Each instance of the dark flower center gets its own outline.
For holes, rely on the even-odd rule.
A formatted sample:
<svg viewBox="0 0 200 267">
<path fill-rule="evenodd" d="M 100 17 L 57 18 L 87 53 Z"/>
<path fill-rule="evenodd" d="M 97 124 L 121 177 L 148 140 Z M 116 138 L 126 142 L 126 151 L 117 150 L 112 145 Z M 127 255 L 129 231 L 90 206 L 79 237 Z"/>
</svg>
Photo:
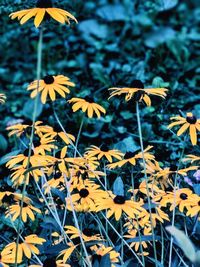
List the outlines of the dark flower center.
<svg viewBox="0 0 200 267">
<path fill-rule="evenodd" d="M 25 157 L 28 157 L 29 155 L 29 149 L 26 149 L 23 154 L 24 154 Z M 31 156 L 35 155 L 34 154 L 34 151 L 32 149 L 30 155 Z"/>
<path fill-rule="evenodd" d="M 178 167 L 176 165 L 172 164 L 170 167 L 170 171 L 177 171 Z"/>
<path fill-rule="evenodd" d="M 55 180 L 60 178 L 62 175 L 62 173 L 61 172 L 57 172 L 54 174 L 54 178 Z"/>
<path fill-rule="evenodd" d="M 43 78 L 43 79 L 46 85 L 47 84 L 53 84 L 54 82 L 54 77 L 52 75 L 48 75 Z"/>
<path fill-rule="evenodd" d="M 81 189 L 79 192 L 80 197 L 85 198 L 89 195 L 89 191 L 86 189 Z"/>
<path fill-rule="evenodd" d="M 132 89 L 133 88 L 144 89 L 144 85 L 142 81 L 140 80 L 133 80 L 131 84 Z"/>
<path fill-rule="evenodd" d="M 124 196 L 118 195 L 113 199 L 113 200 L 115 204 L 124 204 L 125 202 L 126 201 Z"/>
<path fill-rule="evenodd" d="M 135 93 L 133 97 L 134 102 L 135 101 L 139 101 L 141 98 L 142 97 L 145 95 L 145 92 L 141 90 L 140 90 L 136 92 Z"/>
<path fill-rule="evenodd" d="M 40 140 L 35 140 L 33 143 L 34 147 L 39 147 L 41 145 Z"/>
<path fill-rule="evenodd" d="M 23 208 L 25 208 L 29 205 L 27 203 L 23 202 Z"/>
<path fill-rule="evenodd" d="M 36 7 L 41 8 L 52 8 L 53 4 L 52 6 L 52 1 L 50 0 L 38 0 L 36 4 Z"/>
<path fill-rule="evenodd" d="M 190 124 L 195 124 L 197 122 L 197 118 L 194 116 L 192 116 L 188 117 L 190 116 L 186 117 L 186 121 Z"/>
<path fill-rule="evenodd" d="M 133 152 L 129 151 L 125 153 L 124 158 L 124 159 L 128 159 L 134 157 L 139 151 L 140 150 Z"/>
<path fill-rule="evenodd" d="M 155 208 L 151 208 L 151 213 L 155 213 L 154 214 L 156 213 L 156 209 Z"/>
<path fill-rule="evenodd" d="M 101 147 L 101 151 L 106 152 L 110 151 L 109 150 L 108 146 L 105 144 L 104 143 Z"/>
<path fill-rule="evenodd" d="M 86 229 L 82 229 L 84 230 L 82 231 L 84 235 L 88 236 L 89 237 L 93 236 L 92 235 L 92 233 L 91 229 L 87 228 L 84 228 Z"/>
<path fill-rule="evenodd" d="M 188 195 L 184 193 L 182 193 L 181 192 L 180 197 L 182 200 L 186 200 L 188 197 Z"/>
<path fill-rule="evenodd" d="M 200 206 L 200 200 L 198 203 L 198 206 Z"/>
<path fill-rule="evenodd" d="M 87 96 L 84 98 L 86 102 L 93 103 L 94 103 L 94 99 L 91 97 Z"/>
<path fill-rule="evenodd" d="M 13 202 L 14 198 L 14 196 L 12 195 L 5 195 L 2 199 L 2 203 L 9 203 Z"/>
<path fill-rule="evenodd" d="M 49 258 L 45 260 L 43 264 L 43 267 L 57 267 L 56 260 L 53 258 Z"/>
</svg>

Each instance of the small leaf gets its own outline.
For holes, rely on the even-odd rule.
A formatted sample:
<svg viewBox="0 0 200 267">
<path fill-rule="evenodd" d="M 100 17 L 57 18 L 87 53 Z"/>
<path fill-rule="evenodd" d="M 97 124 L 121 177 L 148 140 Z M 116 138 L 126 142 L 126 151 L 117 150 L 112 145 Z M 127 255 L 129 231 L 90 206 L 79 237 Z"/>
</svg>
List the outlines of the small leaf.
<svg viewBox="0 0 200 267">
<path fill-rule="evenodd" d="M 5 151 L 6 151 L 8 144 L 7 140 L 5 138 L 1 133 L 0 135 L 0 150 Z"/>
<path fill-rule="evenodd" d="M 124 196 L 124 185 L 122 180 L 120 176 L 118 177 L 117 177 L 113 185 L 113 191 L 115 195 L 119 195 Z"/>
<path fill-rule="evenodd" d="M 183 251 L 185 255 L 191 262 L 195 262 L 196 258 L 196 253 L 195 248 L 193 244 L 190 240 L 185 234 L 184 232 L 180 230 L 173 226 L 167 226 L 166 229 L 176 240 L 179 246 Z"/>
<path fill-rule="evenodd" d="M 29 99 L 25 104 L 23 109 L 22 111 L 22 115 L 27 118 L 31 120 L 32 120 L 33 117 L 34 103 L 35 100 Z M 36 117 L 37 117 L 41 114 L 43 109 L 43 105 L 39 99 L 37 105 Z"/>
<path fill-rule="evenodd" d="M 12 156 L 16 156 L 20 151 L 21 150 L 17 150 L 13 151 L 7 154 L 2 157 L 1 157 L 0 161 L 0 165 L 2 165 L 9 161 L 10 160 Z"/>
</svg>

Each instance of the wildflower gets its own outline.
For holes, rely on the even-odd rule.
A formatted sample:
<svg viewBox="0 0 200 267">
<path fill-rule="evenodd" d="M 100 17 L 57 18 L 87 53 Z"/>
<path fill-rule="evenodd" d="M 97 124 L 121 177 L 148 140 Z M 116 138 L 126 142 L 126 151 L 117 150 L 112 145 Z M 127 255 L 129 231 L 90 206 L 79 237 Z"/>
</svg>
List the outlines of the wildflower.
<svg viewBox="0 0 200 267">
<path fill-rule="evenodd" d="M 99 148 L 99 147 L 92 145 L 89 149 L 88 147 L 86 154 L 88 158 L 95 156 L 97 156 L 98 160 L 99 160 L 103 157 L 104 157 L 111 163 L 113 162 L 112 157 L 117 159 L 119 160 L 123 159 L 122 158 L 123 153 L 122 153 L 118 150 L 111 149 L 111 150 L 106 146 L 104 145 Z"/>
<path fill-rule="evenodd" d="M 95 254 L 93 256 L 93 261 L 96 255 L 97 257 L 98 255 L 98 259 L 108 254 L 109 254 L 110 260 L 111 263 L 115 263 L 119 262 L 118 256 L 119 258 L 120 254 L 117 252 L 111 247 L 106 247 L 105 245 L 101 244 L 96 244 L 98 245 L 94 245 L 90 247 L 91 251 L 95 252 Z M 111 267 L 113 267 L 116 265 L 112 264 Z"/>
<path fill-rule="evenodd" d="M 49 95 L 51 100 L 54 101 L 55 101 L 56 97 L 56 92 L 62 96 L 64 99 L 66 95 L 66 93 L 68 94 L 71 92 L 70 91 L 67 86 L 71 86 L 74 87 L 75 85 L 74 83 L 70 81 L 68 77 L 61 75 L 54 76 L 50 75 L 48 75 L 43 78 L 43 79 L 39 81 L 39 87 L 38 84 L 38 80 L 33 81 L 28 87 L 27 90 L 33 90 L 33 92 L 31 94 L 31 98 L 32 98 L 36 97 L 38 93 L 41 93 L 41 101 L 44 105 L 45 104 L 47 100 L 47 96 Z"/>
<path fill-rule="evenodd" d="M 107 209 L 107 218 L 109 218 L 113 215 L 114 215 L 116 220 L 118 221 L 121 217 L 123 212 L 127 214 L 129 217 L 134 218 L 136 214 L 137 215 L 139 215 L 144 210 L 141 206 L 139 202 L 137 202 L 130 200 L 126 200 L 126 198 L 124 196 L 120 195 L 108 194 L 107 192 L 107 197 L 105 197 L 101 199 L 97 199 L 96 204 L 97 204 L 97 208 L 96 210 L 98 213 L 98 211 Z"/>
<path fill-rule="evenodd" d="M 132 165 L 136 165 L 136 161 L 143 158 L 142 152 L 136 151 L 134 152 L 126 152 L 123 159 L 115 163 L 108 164 L 107 166 L 109 169 L 113 169 L 117 167 L 121 167 L 128 163 Z M 154 158 L 154 156 L 148 152 L 152 147 L 153 146 L 148 146 L 144 151 L 144 156 L 145 160 L 153 160 Z"/>
<path fill-rule="evenodd" d="M 40 253 L 39 249 L 35 246 L 38 245 L 42 245 L 46 240 L 37 236 L 38 235 L 32 234 L 33 235 L 26 236 L 22 242 L 21 240 L 18 246 L 17 262 L 20 263 L 21 263 L 24 255 L 29 259 L 31 258 L 33 252 L 34 253 L 37 255 Z M 15 262 L 15 257 L 17 249 L 17 245 L 16 242 L 11 242 L 13 243 L 8 244 L 3 250 L 1 254 L 8 257 L 10 260 L 11 261 L 7 263 L 11 263 L 14 264 Z M 13 258 L 13 262 L 12 260 Z"/>
<path fill-rule="evenodd" d="M 5 94 L 1 93 L 0 94 L 0 104 L 4 104 L 6 99 L 6 98 Z"/>
<path fill-rule="evenodd" d="M 99 234 L 94 235 L 92 234 L 92 230 L 85 228 L 87 229 L 83 229 L 80 233 L 79 231 L 76 227 L 68 225 L 68 226 L 63 227 L 66 229 L 66 234 L 70 235 L 70 239 L 73 241 L 75 239 L 80 238 L 80 234 L 84 242 L 86 242 L 98 240 L 102 240 L 102 239 Z"/>
<path fill-rule="evenodd" d="M 189 127 L 189 133 L 192 144 L 192 145 L 196 145 L 197 143 L 197 132 L 200 131 L 200 119 L 198 119 L 193 115 L 194 114 L 190 112 L 186 114 L 186 118 L 179 116 L 171 117 L 170 120 L 175 120 L 175 122 L 170 123 L 168 127 L 169 129 L 175 126 L 180 125 L 181 125 L 181 128 L 178 130 L 177 135 L 178 136 L 182 135 Z"/>
<path fill-rule="evenodd" d="M 36 154 L 40 154 L 44 156 L 45 156 L 46 152 L 46 151 L 51 152 L 51 150 L 55 149 L 56 147 L 54 143 L 55 143 L 55 140 L 51 138 L 52 137 L 47 134 L 40 136 L 40 138 L 35 140 L 33 140 L 34 151 Z"/>
<path fill-rule="evenodd" d="M 94 116 L 94 112 L 96 114 L 99 119 L 101 116 L 100 112 L 104 113 L 105 115 L 106 111 L 103 107 L 96 103 L 95 103 L 93 98 L 89 97 L 85 97 L 85 99 L 79 98 L 73 98 L 68 101 L 68 102 L 73 104 L 72 106 L 73 112 L 75 112 L 80 109 L 84 112 L 88 111 L 87 112 L 88 117 L 91 118 Z"/>
<path fill-rule="evenodd" d="M 128 230 L 128 234 L 127 234 L 123 236 L 130 239 L 137 239 L 139 236 L 139 230 L 141 235 L 141 240 L 144 235 L 144 237 L 146 236 L 150 236 L 152 235 L 151 231 L 151 227 L 144 227 L 143 229 L 137 230 L 139 229 L 134 229 Z M 140 247 L 140 245 L 141 245 L 143 249 L 147 249 L 148 251 L 148 241 L 140 241 L 142 242 L 134 241 L 136 242 L 131 242 L 130 247 L 134 247 L 134 248 L 137 253 Z M 143 255 L 146 256 L 150 254 L 146 251 L 143 251 Z"/>
<path fill-rule="evenodd" d="M 16 17 L 19 21 L 20 19 L 20 24 L 23 24 L 33 17 L 35 17 L 34 22 L 35 27 L 37 28 L 45 18 L 47 18 L 51 17 L 62 24 L 66 23 L 70 24 L 69 18 L 70 19 L 74 20 L 77 24 L 77 21 L 75 17 L 70 13 L 64 10 L 58 8 L 54 8 L 52 2 L 52 0 L 38 0 L 35 8 L 24 10 L 18 11 L 10 14 L 11 19 L 15 19 Z"/>
<path fill-rule="evenodd" d="M 183 212 L 185 207 L 186 209 L 189 204 L 190 206 L 190 199 L 193 195 L 193 193 L 190 189 L 186 188 L 182 188 L 180 189 L 175 190 L 175 192 L 167 192 L 166 195 L 163 195 L 161 200 L 160 201 L 160 206 L 166 207 L 167 204 L 170 204 L 170 211 L 172 211 L 177 205 L 179 208 L 180 212 Z"/>
<path fill-rule="evenodd" d="M 195 194 L 193 194 L 191 198 L 190 196 L 190 202 L 188 206 L 187 207 L 188 210 L 186 214 L 188 216 L 194 217 L 196 215 L 200 213 L 200 196 L 199 196 Z"/>
<path fill-rule="evenodd" d="M 168 90 L 164 88 L 144 88 L 144 84 L 139 80 L 134 80 L 131 88 L 125 88 L 127 87 L 122 88 L 118 88 L 114 87 L 115 88 L 110 88 L 108 89 L 112 91 L 110 96 L 109 99 L 113 97 L 113 96 L 125 94 L 125 100 L 128 101 L 131 99 L 132 99 L 139 102 L 143 101 L 147 106 L 151 106 L 151 100 L 149 96 L 149 95 L 153 95 L 158 96 L 164 98 L 166 97 L 166 93 Z"/>
<path fill-rule="evenodd" d="M 97 199 L 101 199 L 105 196 L 105 192 L 102 190 L 101 190 L 99 185 L 93 184 L 89 184 L 86 186 L 82 186 L 82 188 L 79 188 L 78 193 L 73 193 L 72 191 L 71 197 L 71 201 L 70 202 L 70 197 L 68 197 L 66 198 L 67 208 L 68 210 L 72 210 L 71 202 L 72 200 L 72 202 L 75 210 L 78 211 L 96 211 L 96 201 Z"/>
<path fill-rule="evenodd" d="M 22 219 L 25 223 L 27 221 L 27 217 L 28 217 L 33 221 L 35 220 L 35 216 L 33 212 L 41 213 L 41 211 L 37 208 L 35 208 L 32 204 L 31 206 L 31 201 L 29 198 L 29 201 L 25 200 L 23 202 L 22 213 L 21 210 L 21 204 L 22 203 L 18 202 L 8 207 L 8 210 L 6 212 L 6 217 L 12 216 L 12 220 L 15 221 L 20 215 L 20 211 L 21 213 Z"/>
<path fill-rule="evenodd" d="M 200 156 L 197 156 L 195 155 L 190 154 L 188 155 L 181 161 L 186 162 L 188 161 L 192 163 L 196 161 L 200 161 Z"/>
</svg>

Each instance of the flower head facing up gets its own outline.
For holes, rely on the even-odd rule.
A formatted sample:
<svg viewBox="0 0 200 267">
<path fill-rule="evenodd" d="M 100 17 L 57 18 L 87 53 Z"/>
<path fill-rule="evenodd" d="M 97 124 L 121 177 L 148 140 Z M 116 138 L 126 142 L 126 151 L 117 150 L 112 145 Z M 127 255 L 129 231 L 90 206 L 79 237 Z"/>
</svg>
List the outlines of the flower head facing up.
<svg viewBox="0 0 200 267">
<path fill-rule="evenodd" d="M 94 100 L 90 97 L 86 97 L 85 99 L 79 98 L 73 98 L 68 101 L 68 102 L 73 104 L 72 105 L 73 112 L 75 112 L 80 109 L 84 112 L 88 111 L 87 112 L 88 117 L 91 118 L 96 114 L 99 119 L 101 116 L 100 112 L 105 114 L 106 112 L 106 110 L 100 105 L 94 102 Z"/>
<path fill-rule="evenodd" d="M 47 100 L 47 99 L 48 94 L 51 100 L 51 101 L 55 101 L 56 97 L 56 93 L 57 93 L 64 98 L 67 96 L 65 95 L 70 93 L 70 89 L 69 91 L 68 87 L 73 87 L 76 85 L 72 82 L 71 82 L 69 78 L 65 76 L 61 75 L 54 76 L 52 75 L 46 75 L 43 79 L 39 81 L 39 87 L 38 85 L 38 81 L 36 80 L 34 81 L 28 86 L 27 90 L 33 90 L 31 94 L 31 98 L 32 98 L 36 97 L 38 93 L 41 93 L 41 101 L 44 105 L 45 104 Z"/>
<path fill-rule="evenodd" d="M 10 14 L 11 19 L 15 19 L 17 18 L 20 22 L 20 24 L 23 24 L 33 17 L 35 17 L 34 22 L 35 27 L 38 28 L 42 22 L 43 21 L 47 18 L 52 18 L 57 21 L 64 25 L 67 21 L 67 23 L 70 24 L 70 19 L 74 20 L 77 24 L 77 21 L 75 17 L 70 13 L 64 10 L 58 8 L 54 8 L 51 0 L 38 0 L 36 4 L 36 8 L 18 11 Z"/>
<path fill-rule="evenodd" d="M 144 88 L 144 84 L 139 80 L 134 80 L 132 83 L 132 87 L 117 88 L 117 87 L 110 88 L 108 89 L 112 91 L 110 96 L 109 99 L 117 95 L 121 95 L 125 94 L 125 100 L 128 101 L 132 99 L 133 101 L 137 102 L 141 102 L 143 101 L 147 106 L 151 106 L 151 100 L 149 96 L 149 95 L 153 95 L 158 96 L 162 98 L 165 98 L 166 96 L 166 92 L 169 90 L 165 88 Z"/>
<path fill-rule="evenodd" d="M 186 118 L 179 116 L 171 117 L 170 120 L 174 120 L 174 122 L 170 123 L 168 126 L 169 129 L 173 128 L 175 126 L 181 126 L 177 133 L 177 136 L 179 136 L 183 134 L 187 129 L 189 129 L 189 133 L 192 144 L 192 145 L 196 145 L 197 143 L 197 132 L 200 132 L 200 119 L 198 119 L 193 115 L 194 114 L 190 112 L 186 114 Z"/>
</svg>

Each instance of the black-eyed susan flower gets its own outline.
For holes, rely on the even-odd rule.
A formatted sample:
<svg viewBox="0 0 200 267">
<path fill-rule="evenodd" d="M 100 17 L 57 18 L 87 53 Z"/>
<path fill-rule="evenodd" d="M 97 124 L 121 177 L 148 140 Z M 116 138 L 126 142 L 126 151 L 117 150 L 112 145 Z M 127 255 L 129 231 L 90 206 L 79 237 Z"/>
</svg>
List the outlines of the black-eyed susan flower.
<svg viewBox="0 0 200 267">
<path fill-rule="evenodd" d="M 40 154 L 44 156 L 46 155 L 46 152 L 51 152 L 52 150 L 57 148 L 55 144 L 55 140 L 53 139 L 52 138 L 52 137 L 47 134 L 43 135 L 42 134 L 39 138 L 35 138 L 33 141 L 33 145 L 35 154 Z"/>
<path fill-rule="evenodd" d="M 33 235 L 26 236 L 23 241 L 20 241 L 18 245 L 17 262 L 20 263 L 22 262 L 24 256 L 29 259 L 31 258 L 33 252 L 34 253 L 37 255 L 40 253 L 39 249 L 35 246 L 38 245 L 42 245 L 46 240 L 37 236 L 36 234 L 31 234 Z M 12 261 L 8 262 L 13 264 L 15 263 L 15 257 L 17 249 L 17 244 L 16 242 L 12 242 L 5 247 L 1 253 L 2 254 L 5 256 L 7 256 L 11 259 L 13 258 L 14 261 L 10 262 Z"/>
<path fill-rule="evenodd" d="M 80 109 L 82 109 L 83 112 L 86 112 L 87 110 L 87 115 L 90 119 L 91 118 L 96 114 L 99 119 L 101 117 L 101 113 L 105 114 L 106 112 L 106 110 L 100 105 L 96 103 L 95 103 L 94 99 L 90 97 L 85 97 L 85 99 L 79 98 L 73 98 L 68 101 L 68 102 L 73 104 L 72 107 L 73 112 L 75 112 Z"/>
<path fill-rule="evenodd" d="M 110 169 L 113 169 L 119 167 L 121 167 L 128 163 L 132 165 L 136 165 L 137 160 L 143 158 L 142 152 L 136 151 L 134 152 L 126 152 L 126 153 L 123 158 L 123 159 L 117 162 L 109 164 L 106 166 Z M 153 146 L 148 146 L 144 151 L 144 156 L 145 160 L 153 160 L 155 156 L 148 152 L 152 147 Z"/>
<path fill-rule="evenodd" d="M 111 193 L 107 193 L 105 198 L 105 196 L 101 199 L 98 198 L 96 202 L 97 206 L 96 211 L 107 210 L 107 218 L 109 218 L 113 215 L 114 215 L 116 220 L 118 221 L 121 217 L 123 213 L 123 212 L 132 218 L 135 218 L 135 216 L 140 214 L 140 213 L 144 211 L 139 202 L 136 202 L 132 200 L 127 200 L 124 196 L 120 195 L 115 195 Z"/>
<path fill-rule="evenodd" d="M 86 154 L 88 158 L 92 157 L 97 156 L 98 161 L 99 160 L 104 157 L 111 163 L 112 163 L 113 159 L 111 158 L 117 158 L 115 159 L 121 160 L 123 155 L 123 153 L 118 150 L 113 149 L 109 149 L 106 145 L 102 145 L 100 148 L 96 146 L 92 145 L 91 147 L 87 149 Z"/>
<path fill-rule="evenodd" d="M 186 118 L 179 116 L 171 117 L 170 120 L 175 120 L 175 121 L 169 124 L 168 127 L 170 129 L 175 126 L 181 126 L 177 133 L 177 136 L 179 136 L 183 134 L 187 129 L 189 129 L 189 133 L 192 144 L 192 145 L 196 145 L 197 143 L 197 132 L 199 132 L 200 130 L 200 119 L 197 119 L 196 116 L 192 115 L 194 114 L 190 112 L 186 114 Z"/>
<path fill-rule="evenodd" d="M 39 181 L 40 177 L 44 174 L 44 170 L 42 170 L 39 168 L 37 168 L 27 171 L 27 168 L 24 168 L 23 165 L 17 165 L 17 166 L 12 168 L 11 179 L 13 186 L 19 186 L 25 183 L 26 181 L 26 184 L 29 184 L 30 180 L 30 178 L 34 179 L 37 183 Z"/>
<path fill-rule="evenodd" d="M 71 199 L 68 196 L 66 199 L 66 203 L 67 209 L 71 211 L 73 208 L 71 204 L 71 201 L 73 205 L 75 210 L 80 212 L 85 211 L 83 212 L 92 211 L 96 212 L 96 203 L 97 199 L 102 199 L 105 197 L 106 193 L 105 191 L 101 190 L 99 185 L 88 183 L 87 186 L 83 186 L 80 188 L 79 189 L 77 193 L 72 192 L 71 195 Z"/>
<path fill-rule="evenodd" d="M 189 204 L 190 206 L 191 200 L 191 196 L 193 196 L 193 192 L 190 189 L 186 188 L 180 188 L 182 189 L 178 189 L 173 192 L 166 192 L 166 195 L 163 195 L 161 200 L 160 201 L 160 206 L 166 207 L 169 203 L 170 207 L 170 211 L 171 211 L 176 207 L 178 206 L 181 213 L 182 212 L 184 211 L 184 208 L 187 208 Z"/>
<path fill-rule="evenodd" d="M 186 155 L 184 159 L 181 161 L 185 162 L 189 162 L 194 163 L 192 162 L 199 161 L 200 163 L 200 156 L 195 156 L 197 155 L 188 154 L 190 155 Z"/>
<path fill-rule="evenodd" d="M 69 235 L 71 240 L 75 239 L 80 238 L 80 234 L 84 242 L 86 242 L 98 240 L 102 240 L 102 239 L 99 234 L 94 234 L 93 236 L 92 231 L 93 230 L 91 230 L 87 228 L 86 228 L 79 232 L 79 231 L 76 227 L 69 225 L 68 225 L 64 227 L 65 229 L 66 234 L 68 234 Z"/>
<path fill-rule="evenodd" d="M 35 216 L 33 212 L 33 211 L 39 214 L 41 213 L 40 209 L 37 208 L 32 205 L 31 206 L 31 201 L 29 198 L 29 201 L 25 200 L 23 202 L 23 206 L 21 211 L 21 204 L 20 202 L 16 202 L 15 204 L 9 206 L 6 212 L 6 217 L 7 217 L 11 216 L 13 221 L 15 221 L 20 215 L 21 212 L 22 221 L 26 222 L 28 217 L 33 221 L 35 220 Z"/>
<path fill-rule="evenodd" d="M 128 230 L 128 234 L 124 235 L 124 237 L 131 239 L 139 239 L 139 230 L 141 235 L 142 235 L 141 238 L 146 236 L 150 236 L 152 235 L 151 231 L 151 227 L 144 227 L 143 229 L 137 230 L 139 229 L 134 229 Z M 141 245 L 143 250 L 143 255 L 145 256 L 149 255 L 148 248 L 148 241 L 140 241 L 142 242 L 136 241 L 134 241 L 130 243 L 130 247 L 134 247 L 135 251 L 138 252 L 140 248 Z"/>
<path fill-rule="evenodd" d="M 115 267 L 117 265 L 113 265 L 118 262 L 119 262 L 119 258 L 120 254 L 113 249 L 113 247 L 106 247 L 106 246 L 102 244 L 98 244 L 90 247 L 91 251 L 95 252 L 96 253 L 92 256 L 93 260 L 96 258 L 95 256 L 97 256 L 98 259 L 101 260 L 101 256 L 102 257 L 108 254 L 110 258 L 111 266 L 111 267 Z"/>
<path fill-rule="evenodd" d="M 38 0 L 36 4 L 36 8 L 18 11 L 10 14 L 11 19 L 13 19 L 17 18 L 20 22 L 20 24 L 23 24 L 33 17 L 35 17 L 34 22 L 35 27 L 37 28 L 42 22 L 45 18 L 49 18 L 50 17 L 64 25 L 67 21 L 67 23 L 70 24 L 70 19 L 74 20 L 77 24 L 77 21 L 75 17 L 70 13 L 64 10 L 57 8 L 53 7 L 53 5 L 52 0 Z"/>
<path fill-rule="evenodd" d="M 108 89 L 112 91 L 110 96 L 109 99 L 113 97 L 114 96 L 118 96 L 126 94 L 125 95 L 125 100 L 128 101 L 132 99 L 135 101 L 139 102 L 143 101 L 147 106 L 151 106 L 151 100 L 149 96 L 152 95 L 158 96 L 162 98 L 165 98 L 166 96 L 166 92 L 169 90 L 165 88 L 144 88 L 144 84 L 139 80 L 134 80 L 132 83 L 132 87 L 128 88 L 127 87 L 119 88 L 113 87 L 115 88 L 110 88 Z"/>
<path fill-rule="evenodd" d="M 43 79 L 39 81 L 39 87 L 38 85 L 38 81 L 36 80 L 31 83 L 28 87 L 27 90 L 33 90 L 33 92 L 31 94 L 31 98 L 32 98 L 36 97 L 38 93 L 41 93 L 41 101 L 44 105 L 46 103 L 48 95 L 50 97 L 51 101 L 55 101 L 56 99 L 56 92 L 64 98 L 66 97 L 66 93 L 68 94 L 70 93 L 69 86 L 73 87 L 76 85 L 72 82 L 71 82 L 69 78 L 65 76 L 61 75 L 54 76 L 52 75 L 48 75 L 43 78 Z"/>
<path fill-rule="evenodd" d="M 6 99 L 6 95 L 2 93 L 0 93 L 0 104 L 4 104 Z"/>
<path fill-rule="evenodd" d="M 188 200 L 187 212 L 186 215 L 189 216 L 193 217 L 200 213 L 200 196 L 199 196 L 195 194 L 194 194 L 190 196 Z"/>
</svg>

